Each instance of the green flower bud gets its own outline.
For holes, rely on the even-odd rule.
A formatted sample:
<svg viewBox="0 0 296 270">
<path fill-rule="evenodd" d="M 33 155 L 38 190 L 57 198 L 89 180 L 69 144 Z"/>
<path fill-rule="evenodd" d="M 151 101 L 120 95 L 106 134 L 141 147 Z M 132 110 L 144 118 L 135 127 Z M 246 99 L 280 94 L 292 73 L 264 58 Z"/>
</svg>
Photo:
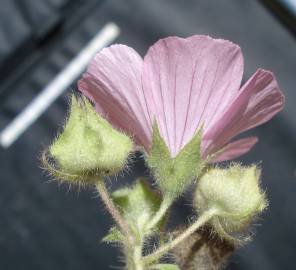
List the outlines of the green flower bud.
<svg viewBox="0 0 296 270">
<path fill-rule="evenodd" d="M 194 205 L 201 214 L 210 209 L 216 209 L 217 214 L 210 222 L 219 235 L 226 238 L 232 233 L 242 232 L 249 225 L 253 218 L 267 207 L 267 201 L 264 192 L 261 191 L 259 184 L 260 174 L 260 170 L 254 165 L 250 167 L 243 167 L 238 164 L 232 164 L 232 166 L 227 169 L 213 168 L 209 169 L 201 178 L 198 183 L 196 192 Z"/>
<path fill-rule="evenodd" d="M 114 173 L 122 169 L 126 162 L 127 158 L 133 147 L 132 140 L 124 134 L 116 130 L 103 118 L 96 112 L 88 100 L 84 98 L 77 100 L 73 95 L 72 99 L 70 115 L 63 131 L 49 148 L 49 152 L 56 162 L 59 168 L 57 175 L 59 176 L 59 172 L 67 178 L 67 175 L 72 180 L 86 181 L 91 179 L 90 175 L 104 175 L 110 173 Z"/>
</svg>

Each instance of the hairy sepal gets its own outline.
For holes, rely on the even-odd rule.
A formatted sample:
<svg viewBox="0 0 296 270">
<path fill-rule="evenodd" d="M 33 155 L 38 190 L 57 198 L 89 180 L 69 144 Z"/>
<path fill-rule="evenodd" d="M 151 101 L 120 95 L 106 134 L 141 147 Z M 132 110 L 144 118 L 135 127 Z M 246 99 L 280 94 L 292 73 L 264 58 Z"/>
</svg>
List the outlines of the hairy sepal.
<svg viewBox="0 0 296 270">
<path fill-rule="evenodd" d="M 200 149 L 201 147 L 202 127 L 198 130 L 189 143 L 186 144 L 176 157 L 172 158 L 169 149 L 161 136 L 156 122 L 155 121 L 153 128 L 152 148 L 150 154 L 147 159 L 149 167 L 151 168 L 158 184 L 161 190 L 164 195 L 173 199 L 177 197 L 183 193 L 185 189 L 189 186 L 193 179 L 196 179 L 200 174 L 205 164 L 201 158 L 201 153 Z"/>
</svg>

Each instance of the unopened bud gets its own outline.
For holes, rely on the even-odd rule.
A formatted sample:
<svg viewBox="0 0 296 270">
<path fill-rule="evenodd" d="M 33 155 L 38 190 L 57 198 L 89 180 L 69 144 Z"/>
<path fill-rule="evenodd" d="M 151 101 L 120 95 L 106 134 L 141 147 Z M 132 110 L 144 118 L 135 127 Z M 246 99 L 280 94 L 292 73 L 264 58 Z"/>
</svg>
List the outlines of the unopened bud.
<svg viewBox="0 0 296 270">
<path fill-rule="evenodd" d="M 195 195 L 195 205 L 197 209 L 201 214 L 210 209 L 214 209 L 217 211 L 217 215 L 211 219 L 210 223 L 221 237 L 227 237 L 229 234 L 241 232 L 249 225 L 253 218 L 267 207 L 267 201 L 264 192 L 262 192 L 259 185 L 260 171 L 256 166 L 244 167 L 238 164 L 234 164 L 227 169 L 213 168 L 206 172 L 201 178 L 198 183 Z"/>
<path fill-rule="evenodd" d="M 109 173 L 114 173 L 121 169 L 125 165 L 127 158 L 133 147 L 133 144 L 130 138 L 124 134 L 116 130 L 104 119 L 95 111 L 93 107 L 86 98 L 78 100 L 73 95 L 72 99 L 70 115 L 63 132 L 58 137 L 49 149 L 49 152 L 56 162 L 60 171 L 66 175 L 73 176 L 77 175 L 81 180 L 87 175 L 98 174 L 103 175 Z"/>
</svg>

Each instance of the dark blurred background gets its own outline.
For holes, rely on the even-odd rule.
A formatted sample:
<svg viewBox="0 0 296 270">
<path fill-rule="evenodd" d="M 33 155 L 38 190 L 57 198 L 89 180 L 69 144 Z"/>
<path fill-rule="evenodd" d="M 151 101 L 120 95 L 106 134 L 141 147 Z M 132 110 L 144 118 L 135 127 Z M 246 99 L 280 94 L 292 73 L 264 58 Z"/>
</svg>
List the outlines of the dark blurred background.
<svg viewBox="0 0 296 270">
<path fill-rule="evenodd" d="M 269 123 L 250 132 L 259 137 L 260 141 L 253 151 L 240 159 L 246 164 L 257 162 L 263 166 L 263 184 L 270 200 L 270 208 L 254 227 L 257 234 L 253 242 L 237 251 L 227 269 L 295 270 L 296 240 L 296 135 L 296 48 L 295 0 L 276 1 L 200 0 L 64 0 L 0 0 L 0 134 L 23 110 L 52 81 L 107 23 L 113 22 L 121 29 L 119 36 L 115 35 L 111 42 L 122 43 L 133 47 L 144 55 L 150 45 L 162 37 L 173 35 L 186 37 L 195 34 L 205 34 L 230 40 L 241 45 L 245 59 L 245 81 L 259 67 L 273 71 L 286 97 L 286 106 L 284 111 Z M 75 81 L 71 81 L 69 86 L 33 124 L 15 141 L 0 148 L 0 269 L 60 269 L 64 270 L 99 269 L 111 269 L 123 266 L 117 259 L 118 249 L 99 243 L 111 224 L 111 220 L 93 190 L 80 190 L 53 182 L 41 171 L 38 157 L 43 147 L 51 142 L 66 115 L 68 90 L 76 88 Z M 187 216 L 192 214 L 189 197 L 185 196 L 174 205 L 175 211 L 171 219 L 173 225 L 187 220 Z M 112 188 L 116 188 L 134 180 L 138 176 L 147 172 L 140 157 L 133 163 L 133 172 L 125 175 L 112 184 Z"/>
</svg>

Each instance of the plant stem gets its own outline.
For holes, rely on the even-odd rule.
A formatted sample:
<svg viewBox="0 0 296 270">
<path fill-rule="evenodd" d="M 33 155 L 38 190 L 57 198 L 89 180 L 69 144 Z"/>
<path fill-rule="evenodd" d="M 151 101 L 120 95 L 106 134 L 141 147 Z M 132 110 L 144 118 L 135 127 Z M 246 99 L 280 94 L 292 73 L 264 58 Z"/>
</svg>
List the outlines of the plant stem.
<svg viewBox="0 0 296 270">
<path fill-rule="evenodd" d="M 103 179 L 99 179 L 96 184 L 96 188 L 98 192 L 108 211 L 121 229 L 123 233 L 127 238 L 129 242 L 129 244 L 133 244 L 134 242 L 134 238 L 132 234 L 131 235 L 129 227 L 128 225 L 122 217 L 115 205 L 109 194 L 104 181 Z"/>
<path fill-rule="evenodd" d="M 142 256 L 142 244 L 138 245 L 134 247 L 133 257 L 135 270 L 143 270 L 144 268 L 143 269 Z"/>
<path fill-rule="evenodd" d="M 193 234 L 196 230 L 207 222 L 217 213 L 216 209 L 210 209 L 202 214 L 196 221 L 183 232 L 173 240 L 170 242 L 160 247 L 155 251 L 151 254 L 144 257 L 143 260 L 146 266 L 158 260 L 159 259 L 166 253 L 175 247 L 188 237 Z"/>
<path fill-rule="evenodd" d="M 164 197 L 164 198 L 158 210 L 150 222 L 146 225 L 145 230 L 145 231 L 149 231 L 155 227 L 161 220 L 171 205 L 173 200 L 172 199 L 168 197 Z M 133 264 L 134 270 L 143 270 L 144 268 L 142 257 L 143 240 L 141 239 L 138 244 L 134 246 L 133 251 Z"/>
<path fill-rule="evenodd" d="M 153 217 L 151 221 L 147 224 L 146 230 L 148 231 L 155 227 L 160 221 L 163 217 L 172 203 L 172 199 L 169 197 L 164 197 L 163 201 L 161 203 L 160 207 L 156 213 Z"/>
</svg>

